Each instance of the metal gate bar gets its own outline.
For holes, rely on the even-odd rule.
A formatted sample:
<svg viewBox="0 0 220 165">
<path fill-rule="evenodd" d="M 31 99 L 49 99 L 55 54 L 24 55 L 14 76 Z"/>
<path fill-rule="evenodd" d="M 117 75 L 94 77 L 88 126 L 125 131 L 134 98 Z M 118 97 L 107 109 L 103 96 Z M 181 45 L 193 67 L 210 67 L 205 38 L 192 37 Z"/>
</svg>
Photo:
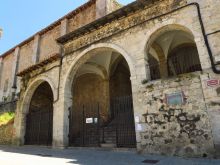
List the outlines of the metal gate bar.
<svg viewBox="0 0 220 165">
<path fill-rule="evenodd" d="M 43 109 L 32 112 L 30 112 L 26 117 L 26 125 L 25 144 L 27 145 L 51 145 L 52 143 L 52 138 L 53 112 L 52 110 L 41 110 Z"/>
<path fill-rule="evenodd" d="M 117 147 L 136 148 L 136 138 L 134 122 L 133 105 L 132 96 L 126 96 L 122 97 L 111 99 L 110 104 L 110 110 L 111 114 L 109 118 L 108 124 L 101 121 L 100 112 L 100 108 L 99 104 L 88 104 L 79 106 L 75 106 L 74 105 L 75 109 L 70 108 L 70 114 L 69 118 L 70 122 L 69 139 L 69 143 L 71 146 L 90 147 L 97 147 L 101 146 L 101 143 L 105 143 L 106 139 L 105 138 L 109 139 L 110 138 L 105 136 L 113 136 L 117 139 L 111 141 L 116 144 Z M 109 130 L 111 132 L 105 132 Z"/>
</svg>

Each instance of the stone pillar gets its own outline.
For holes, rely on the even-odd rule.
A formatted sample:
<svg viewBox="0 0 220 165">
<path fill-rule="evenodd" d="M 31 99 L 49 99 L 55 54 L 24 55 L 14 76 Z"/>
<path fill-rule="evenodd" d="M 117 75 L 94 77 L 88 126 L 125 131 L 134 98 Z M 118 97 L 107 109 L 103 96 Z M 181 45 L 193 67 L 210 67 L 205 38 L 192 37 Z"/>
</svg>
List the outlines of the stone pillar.
<svg viewBox="0 0 220 165">
<path fill-rule="evenodd" d="M 59 148 L 61 149 L 67 147 L 69 143 L 69 137 L 68 139 L 69 131 L 69 112 L 72 107 L 72 99 L 71 97 L 63 96 L 65 94 L 60 94 L 60 97 L 58 101 L 54 103 L 53 120 L 53 147 L 55 148 Z"/>
<path fill-rule="evenodd" d="M 69 136 L 68 138 L 69 132 L 69 112 L 72 107 L 72 101 L 71 92 L 66 94 L 68 94 L 68 96 L 64 95 L 63 93 L 59 92 L 59 95 L 56 102 L 54 102 L 53 109 L 53 147 L 56 148 L 62 148 L 60 149 L 67 147 L 69 143 Z M 63 19 L 61 22 L 60 32 L 61 36 L 66 35 L 68 30 L 67 28 L 68 23 L 68 19 Z M 62 55 L 62 50 L 60 46 L 60 52 Z M 61 92 L 62 87 L 59 87 L 61 88 L 57 90 L 60 90 Z M 59 86 L 58 84 L 62 82 L 56 82 L 58 83 L 57 86 Z M 58 74 L 57 74 L 58 76 L 60 75 Z"/>
<path fill-rule="evenodd" d="M 159 66 L 161 78 L 167 78 L 168 76 L 168 72 L 166 59 L 160 59 L 159 64 L 160 68 Z"/>
<path fill-rule="evenodd" d="M 140 103 L 139 97 L 139 93 L 138 93 L 140 85 L 140 84 L 136 76 L 133 76 L 129 79 L 131 79 L 132 91 L 133 102 L 134 116 L 135 125 L 136 137 L 136 146 L 138 151 L 141 151 L 141 141 L 140 130 L 137 129 L 139 124 L 141 124 L 139 123 L 141 122 L 136 120 L 137 117 L 140 121 L 141 120 L 143 112 L 144 109 Z"/>
<path fill-rule="evenodd" d="M 38 33 L 34 38 L 33 51 L 32 60 L 33 64 L 35 64 L 39 62 L 39 52 L 40 40 L 40 36 Z"/>
<path fill-rule="evenodd" d="M 17 76 L 16 76 L 18 68 L 18 63 L 19 59 L 20 49 L 18 46 L 15 50 L 14 55 L 12 70 L 11 79 L 12 84 L 11 85 L 11 99 L 12 101 L 15 97 L 16 90 L 17 86 L 16 88 L 17 82 Z"/>
<path fill-rule="evenodd" d="M 96 0 L 96 19 L 100 18 L 120 8 L 122 6 L 115 0 Z"/>
<path fill-rule="evenodd" d="M 67 35 L 68 28 L 67 30 L 68 24 L 68 19 L 63 19 L 61 22 L 61 36 L 65 35 L 66 33 Z"/>
<path fill-rule="evenodd" d="M 14 130 L 13 145 L 19 146 L 24 145 L 25 141 L 26 123 L 26 116 L 29 108 L 29 104 L 28 103 L 24 103 L 25 101 L 21 99 L 22 100 L 18 100 L 16 110 L 14 124 Z"/>
<path fill-rule="evenodd" d="M 67 34 L 68 30 L 68 18 L 67 20 L 66 18 L 61 21 L 60 31 L 60 35 L 63 36 L 66 34 Z M 60 47 L 60 54 L 63 55 L 63 52 L 61 44 Z"/>
<path fill-rule="evenodd" d="M 3 93 L 3 87 L 1 82 L 2 80 L 2 73 L 3 63 L 3 59 L 4 58 L 0 57 L 0 103 L 2 101 Z"/>
<path fill-rule="evenodd" d="M 136 64 L 136 69 L 135 67 L 136 71 L 136 75 L 135 76 L 137 77 L 137 81 L 141 82 L 140 83 L 149 78 L 150 76 L 149 67 L 148 67 L 144 58 L 142 58 L 138 60 Z M 134 75 L 131 75 L 132 78 Z"/>
<path fill-rule="evenodd" d="M 96 0 L 96 19 L 100 18 L 106 15 L 107 13 L 107 2 L 108 4 L 109 0 Z"/>
<path fill-rule="evenodd" d="M 103 80 L 105 81 L 103 82 L 105 91 L 104 90 L 105 94 L 105 98 L 102 99 L 105 99 L 105 103 L 106 107 L 105 107 L 107 114 L 106 115 L 110 114 L 110 110 L 109 112 L 110 108 L 110 90 L 109 92 L 110 88 L 109 90 L 110 86 L 109 88 L 110 82 L 109 84 L 109 79 L 105 79 L 107 80 Z"/>
</svg>

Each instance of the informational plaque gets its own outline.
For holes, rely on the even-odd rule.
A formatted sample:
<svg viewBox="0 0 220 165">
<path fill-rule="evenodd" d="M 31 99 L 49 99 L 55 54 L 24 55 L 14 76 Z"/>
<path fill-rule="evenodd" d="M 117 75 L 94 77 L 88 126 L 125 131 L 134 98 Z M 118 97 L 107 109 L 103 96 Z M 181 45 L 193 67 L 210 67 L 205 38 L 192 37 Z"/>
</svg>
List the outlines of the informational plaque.
<svg viewBox="0 0 220 165">
<path fill-rule="evenodd" d="M 86 124 L 90 124 L 93 123 L 93 118 L 86 118 Z"/>
<path fill-rule="evenodd" d="M 216 87 L 220 86 L 220 80 L 216 79 L 208 79 L 210 80 L 205 80 L 206 86 L 209 87 L 213 88 Z"/>
<path fill-rule="evenodd" d="M 184 94 L 181 90 L 181 92 L 177 92 L 170 94 L 166 94 L 166 101 L 168 105 L 180 105 L 184 104 Z"/>
<path fill-rule="evenodd" d="M 137 124 L 136 127 L 137 132 L 138 131 L 142 131 L 143 129 L 142 130 L 142 125 L 141 124 Z"/>
</svg>

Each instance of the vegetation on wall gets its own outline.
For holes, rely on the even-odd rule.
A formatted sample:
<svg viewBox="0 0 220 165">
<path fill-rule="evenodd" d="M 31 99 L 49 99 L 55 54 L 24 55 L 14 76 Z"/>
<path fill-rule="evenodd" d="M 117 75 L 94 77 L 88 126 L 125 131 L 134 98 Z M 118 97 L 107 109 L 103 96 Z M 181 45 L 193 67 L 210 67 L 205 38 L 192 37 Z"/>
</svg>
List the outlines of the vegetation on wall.
<svg viewBox="0 0 220 165">
<path fill-rule="evenodd" d="M 0 126 L 8 124 L 8 123 L 14 119 L 15 113 L 13 112 L 7 112 L 0 115 Z"/>
</svg>

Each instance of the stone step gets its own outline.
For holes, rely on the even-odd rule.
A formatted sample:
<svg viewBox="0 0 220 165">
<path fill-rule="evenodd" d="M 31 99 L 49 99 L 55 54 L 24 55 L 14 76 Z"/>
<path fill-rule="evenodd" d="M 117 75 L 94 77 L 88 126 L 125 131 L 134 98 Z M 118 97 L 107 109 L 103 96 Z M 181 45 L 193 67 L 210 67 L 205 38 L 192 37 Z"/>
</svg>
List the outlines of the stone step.
<svg viewBox="0 0 220 165">
<path fill-rule="evenodd" d="M 103 148 L 116 148 L 116 144 L 112 143 L 102 143 L 101 146 Z"/>
</svg>

